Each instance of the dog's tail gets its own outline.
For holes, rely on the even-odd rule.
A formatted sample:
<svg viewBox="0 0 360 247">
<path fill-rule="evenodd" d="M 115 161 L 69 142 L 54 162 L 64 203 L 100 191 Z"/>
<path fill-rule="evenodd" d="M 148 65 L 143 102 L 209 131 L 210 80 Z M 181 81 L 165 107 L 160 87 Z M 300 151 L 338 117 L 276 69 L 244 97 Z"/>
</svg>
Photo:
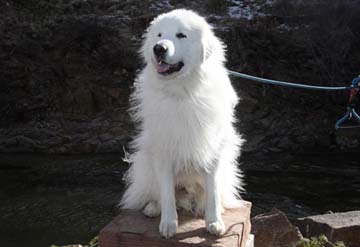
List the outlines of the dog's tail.
<svg viewBox="0 0 360 247">
<path fill-rule="evenodd" d="M 145 205 L 154 195 L 154 187 L 155 189 L 154 182 L 152 172 L 153 172 L 150 166 L 146 166 L 146 159 L 140 152 L 136 152 L 128 158 L 128 162 L 132 165 L 124 176 L 124 179 L 127 185 L 127 187 L 118 206 L 124 209 L 133 209 L 138 210 L 142 209 Z"/>
<path fill-rule="evenodd" d="M 234 133 L 230 136 L 232 137 L 229 141 L 226 148 L 224 148 L 221 158 L 221 164 L 219 164 L 220 174 L 220 182 L 221 190 L 222 204 L 224 208 L 228 208 L 241 207 L 242 203 L 240 193 L 244 191 L 243 186 L 243 176 L 239 168 L 239 165 L 236 158 L 239 156 L 240 150 L 241 145 L 243 141 L 241 136 L 237 135 L 234 130 Z"/>
</svg>

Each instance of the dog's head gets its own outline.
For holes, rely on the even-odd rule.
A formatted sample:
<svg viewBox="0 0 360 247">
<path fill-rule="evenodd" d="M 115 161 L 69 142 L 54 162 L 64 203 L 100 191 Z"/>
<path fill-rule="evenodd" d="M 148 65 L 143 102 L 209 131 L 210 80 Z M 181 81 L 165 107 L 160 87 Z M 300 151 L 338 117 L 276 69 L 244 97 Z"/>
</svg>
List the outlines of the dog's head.
<svg viewBox="0 0 360 247">
<path fill-rule="evenodd" d="M 223 62 L 224 58 L 223 45 L 215 36 L 210 26 L 205 19 L 192 11 L 182 9 L 178 9 L 165 14 L 160 15 L 152 21 L 150 26 L 147 30 L 141 51 L 146 63 L 154 69 L 160 77 L 169 79 L 187 75 L 194 71 L 199 71 L 199 67 L 203 65 L 208 60 L 213 57 L 217 61 Z"/>
</svg>

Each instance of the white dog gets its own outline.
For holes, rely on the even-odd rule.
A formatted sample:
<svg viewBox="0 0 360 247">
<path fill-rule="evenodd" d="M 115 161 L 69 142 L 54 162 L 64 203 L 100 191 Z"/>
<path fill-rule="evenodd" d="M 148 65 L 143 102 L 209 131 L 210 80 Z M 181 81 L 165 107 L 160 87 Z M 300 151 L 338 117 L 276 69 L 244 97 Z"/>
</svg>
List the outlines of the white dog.
<svg viewBox="0 0 360 247">
<path fill-rule="evenodd" d="M 240 201 L 238 191 L 242 188 L 236 160 L 241 140 L 234 128 L 234 108 L 239 100 L 230 82 L 224 64 L 224 47 L 204 18 L 191 11 L 180 9 L 159 16 L 152 22 L 146 33 L 141 51 L 146 65 L 138 77 L 133 95 L 133 116 L 140 124 L 139 134 L 133 142 L 135 151 L 129 158 L 132 165 L 127 175 L 128 186 L 121 203 L 123 208 L 143 210 L 144 214 L 151 217 L 161 215 L 159 230 L 161 235 L 167 238 L 171 237 L 177 232 L 177 208 L 182 208 L 198 213 L 205 211 L 206 228 L 211 234 L 220 235 L 226 231 L 221 215 L 224 208 L 239 206 Z"/>
</svg>

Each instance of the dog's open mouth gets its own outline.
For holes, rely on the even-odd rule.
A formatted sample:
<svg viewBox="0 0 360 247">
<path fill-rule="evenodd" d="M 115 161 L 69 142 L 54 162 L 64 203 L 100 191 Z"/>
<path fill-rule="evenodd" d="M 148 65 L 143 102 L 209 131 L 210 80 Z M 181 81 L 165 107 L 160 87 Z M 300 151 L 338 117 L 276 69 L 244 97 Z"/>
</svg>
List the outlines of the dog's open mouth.
<svg viewBox="0 0 360 247">
<path fill-rule="evenodd" d="M 156 64 L 156 69 L 159 74 L 167 75 L 170 74 L 180 71 L 184 65 L 185 64 L 181 61 L 177 63 L 173 64 L 169 64 L 165 62 L 162 60 L 158 60 Z"/>
</svg>

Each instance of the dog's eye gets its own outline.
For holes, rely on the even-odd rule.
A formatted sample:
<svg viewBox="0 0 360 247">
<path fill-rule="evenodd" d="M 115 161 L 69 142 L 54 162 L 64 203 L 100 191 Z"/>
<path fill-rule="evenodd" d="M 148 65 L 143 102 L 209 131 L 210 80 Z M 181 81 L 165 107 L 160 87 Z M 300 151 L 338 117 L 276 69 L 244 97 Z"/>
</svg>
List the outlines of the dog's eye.
<svg viewBox="0 0 360 247">
<path fill-rule="evenodd" d="M 160 33 L 156 36 L 161 37 L 163 35 Z"/>
<path fill-rule="evenodd" d="M 176 37 L 180 39 L 188 37 L 184 34 L 182 33 L 178 33 L 177 32 Z"/>
</svg>

